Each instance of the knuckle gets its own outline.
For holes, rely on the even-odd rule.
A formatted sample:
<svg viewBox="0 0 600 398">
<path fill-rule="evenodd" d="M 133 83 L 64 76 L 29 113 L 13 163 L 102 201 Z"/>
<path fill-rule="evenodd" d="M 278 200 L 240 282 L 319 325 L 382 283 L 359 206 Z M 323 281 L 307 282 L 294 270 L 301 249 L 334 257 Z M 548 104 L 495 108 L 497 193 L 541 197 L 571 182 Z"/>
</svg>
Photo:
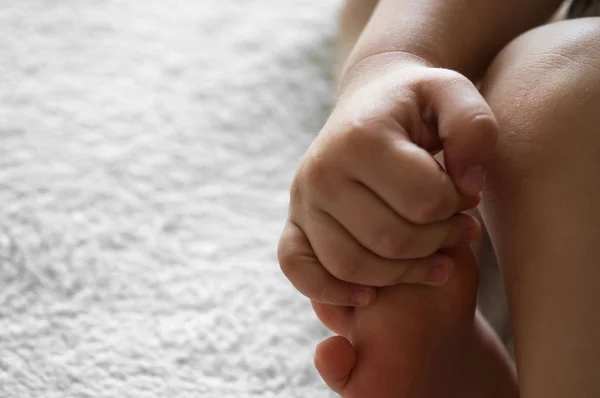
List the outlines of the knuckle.
<svg viewBox="0 0 600 398">
<path fill-rule="evenodd" d="M 323 197 L 335 197 L 336 193 L 335 184 L 335 177 L 334 170 L 337 168 L 332 165 L 333 161 L 329 159 L 327 155 L 322 153 L 310 153 L 306 162 L 302 169 L 301 175 L 299 176 L 299 180 L 295 188 L 296 193 L 304 192 L 308 195 L 307 199 L 314 196 Z"/>
<path fill-rule="evenodd" d="M 306 252 L 303 249 L 303 245 L 298 236 L 297 233 L 295 224 L 288 222 L 278 243 L 277 250 L 277 257 L 280 268 L 282 272 L 288 279 L 292 280 L 295 276 L 295 274 L 302 262 L 307 256 Z"/>
<path fill-rule="evenodd" d="M 290 205 L 301 203 L 303 195 L 302 192 L 302 185 L 300 181 L 299 182 L 299 177 L 300 176 L 296 175 L 293 180 L 290 187 Z"/>
<path fill-rule="evenodd" d="M 414 265 L 409 262 L 405 262 L 402 264 L 397 266 L 398 272 L 398 274 L 394 282 L 394 284 L 402 283 L 406 281 L 406 280 L 409 276 L 411 270 Z"/>
<path fill-rule="evenodd" d="M 295 252 L 282 240 L 280 240 L 277 250 L 277 256 L 281 271 L 289 280 L 297 263 L 297 256 Z"/>
<path fill-rule="evenodd" d="M 347 123 L 344 130 L 344 138 L 352 142 L 369 137 L 370 134 L 377 129 L 381 122 L 378 119 L 378 118 L 366 116 L 360 116 L 362 117 L 357 117 L 350 120 Z"/>
<path fill-rule="evenodd" d="M 313 152 L 306 155 L 309 156 L 308 160 L 305 165 L 303 175 L 305 180 L 312 185 L 320 186 L 324 182 L 328 179 L 328 175 L 329 171 L 328 163 L 324 154 L 320 153 L 315 153 Z"/>
<path fill-rule="evenodd" d="M 437 75 L 439 87 L 440 91 L 449 88 L 469 86 L 473 86 L 473 83 L 466 77 L 460 73 L 452 70 L 446 69 L 437 70 L 438 75 Z"/>
<path fill-rule="evenodd" d="M 378 255 L 384 258 L 391 259 L 395 259 L 404 257 L 408 248 L 410 247 L 410 240 L 409 236 L 398 231 L 393 231 L 387 230 L 373 236 L 375 237 L 372 244 L 373 251 Z"/>
<path fill-rule="evenodd" d="M 327 270 L 335 277 L 343 281 L 350 282 L 354 282 L 358 273 L 358 262 L 350 256 L 339 256 L 334 259 L 331 259 L 326 265 Z"/>
<path fill-rule="evenodd" d="M 354 152 L 358 150 L 364 150 L 373 147 L 382 137 L 382 132 L 386 130 L 386 121 L 379 116 L 375 115 L 366 116 L 362 115 L 348 120 L 338 134 L 338 150 L 345 151 Z"/>
<path fill-rule="evenodd" d="M 428 195 L 414 205 L 412 213 L 412 221 L 418 224 L 427 224 L 432 223 L 444 218 L 447 206 L 441 195 L 437 195 Z"/>
</svg>

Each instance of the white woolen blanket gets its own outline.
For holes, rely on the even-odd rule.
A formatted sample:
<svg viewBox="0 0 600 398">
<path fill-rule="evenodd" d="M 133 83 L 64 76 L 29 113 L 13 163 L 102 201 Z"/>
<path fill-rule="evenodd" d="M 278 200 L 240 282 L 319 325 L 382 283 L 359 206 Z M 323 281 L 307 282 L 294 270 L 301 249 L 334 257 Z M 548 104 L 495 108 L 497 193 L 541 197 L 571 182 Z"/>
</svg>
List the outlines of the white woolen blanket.
<svg viewBox="0 0 600 398">
<path fill-rule="evenodd" d="M 274 251 L 287 211 L 289 183 L 298 161 L 330 112 L 332 44 L 339 1 L 305 0 L 0 0 L 0 397 L 174 397 L 228 398 L 233 397 L 332 397 L 311 365 L 315 343 L 328 334 L 315 318 L 306 299 L 299 295 L 280 273 Z"/>
</svg>

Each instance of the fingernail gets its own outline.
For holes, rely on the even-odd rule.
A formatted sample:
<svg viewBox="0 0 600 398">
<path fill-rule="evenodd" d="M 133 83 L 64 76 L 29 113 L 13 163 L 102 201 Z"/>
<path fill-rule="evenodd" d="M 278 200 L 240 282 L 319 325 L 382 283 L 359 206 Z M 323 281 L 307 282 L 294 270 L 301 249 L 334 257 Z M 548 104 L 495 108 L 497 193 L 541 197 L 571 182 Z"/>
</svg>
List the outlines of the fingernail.
<svg viewBox="0 0 600 398">
<path fill-rule="evenodd" d="M 358 288 L 354 290 L 354 291 L 351 298 L 352 304 L 358 307 L 363 307 L 368 305 L 370 301 L 370 293 L 369 289 L 365 288 Z"/>
<path fill-rule="evenodd" d="M 460 181 L 460 185 L 464 191 L 468 194 L 474 195 L 478 194 L 481 190 L 483 186 L 485 178 L 486 171 L 484 166 L 479 165 L 467 169 L 463 175 Z"/>
<path fill-rule="evenodd" d="M 426 277 L 426 282 L 435 285 L 442 285 L 446 283 L 449 277 L 450 271 L 450 265 L 447 259 L 443 259 L 438 263 L 434 264 L 429 270 Z"/>
</svg>

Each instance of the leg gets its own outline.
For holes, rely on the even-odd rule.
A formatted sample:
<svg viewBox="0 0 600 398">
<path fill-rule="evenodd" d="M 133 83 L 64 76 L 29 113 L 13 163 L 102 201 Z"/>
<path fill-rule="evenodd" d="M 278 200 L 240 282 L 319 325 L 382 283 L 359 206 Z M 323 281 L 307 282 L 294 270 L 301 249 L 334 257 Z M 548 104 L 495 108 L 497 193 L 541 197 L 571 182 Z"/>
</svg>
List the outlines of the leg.
<svg viewBox="0 0 600 398">
<path fill-rule="evenodd" d="M 513 42 L 502 52 L 489 70 L 483 86 L 483 92 L 498 117 L 502 129 L 497 158 L 490 168 L 484 199 L 483 214 L 503 270 L 514 333 L 521 397 L 600 397 L 600 342 L 600 314 L 595 308 L 600 299 L 597 241 L 600 236 L 600 105 L 600 18 L 589 18 L 550 24 L 527 33 Z"/>
</svg>

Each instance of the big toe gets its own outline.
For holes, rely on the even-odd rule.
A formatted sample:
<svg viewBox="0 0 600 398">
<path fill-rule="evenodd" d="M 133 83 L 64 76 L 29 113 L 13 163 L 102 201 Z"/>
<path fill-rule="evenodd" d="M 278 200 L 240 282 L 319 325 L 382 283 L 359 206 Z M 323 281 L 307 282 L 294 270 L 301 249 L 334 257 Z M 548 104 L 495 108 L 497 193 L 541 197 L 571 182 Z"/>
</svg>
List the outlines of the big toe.
<svg viewBox="0 0 600 398">
<path fill-rule="evenodd" d="M 320 343 L 317 347 L 314 362 L 316 367 L 324 381 L 332 390 L 339 394 L 341 394 L 349 380 L 356 361 L 356 351 L 349 341 L 343 337 L 339 336 L 334 336 Z"/>
</svg>

